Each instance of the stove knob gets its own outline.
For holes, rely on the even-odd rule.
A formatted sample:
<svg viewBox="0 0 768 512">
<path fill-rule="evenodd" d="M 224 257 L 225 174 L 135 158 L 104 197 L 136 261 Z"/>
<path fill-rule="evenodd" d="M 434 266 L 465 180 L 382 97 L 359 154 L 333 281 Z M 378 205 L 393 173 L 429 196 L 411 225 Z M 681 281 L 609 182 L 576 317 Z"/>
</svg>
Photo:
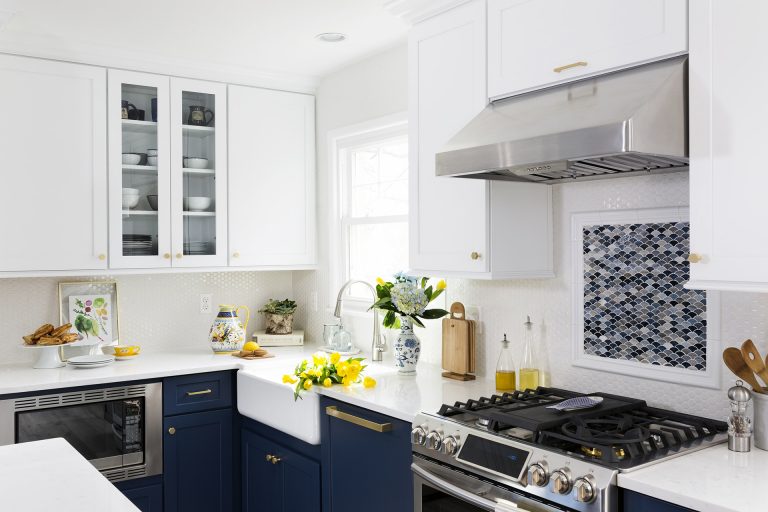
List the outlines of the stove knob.
<svg viewBox="0 0 768 512">
<path fill-rule="evenodd" d="M 542 487 L 546 486 L 549 480 L 548 466 L 545 461 L 540 461 L 533 464 L 528 468 L 528 478 L 529 482 L 538 487 Z"/>
<path fill-rule="evenodd" d="M 561 495 L 566 495 L 571 491 L 572 486 L 570 470 L 567 468 L 560 468 L 552 473 L 551 477 L 552 487 L 552 491 Z"/>
<path fill-rule="evenodd" d="M 442 442 L 442 450 L 444 454 L 451 455 L 455 455 L 457 452 L 459 447 L 459 443 L 457 439 L 453 436 L 447 436 Z"/>
<path fill-rule="evenodd" d="M 424 428 L 420 426 L 413 428 L 411 435 L 411 439 L 413 444 L 420 445 L 424 445 L 426 441 L 427 434 Z"/>
<path fill-rule="evenodd" d="M 441 434 L 436 431 L 431 431 L 427 436 L 426 441 L 427 447 L 436 450 L 440 450 L 442 443 L 442 438 Z"/>
<path fill-rule="evenodd" d="M 576 479 L 573 486 L 575 497 L 578 502 L 589 503 L 595 500 L 596 496 L 596 482 L 592 476 L 585 476 Z"/>
</svg>

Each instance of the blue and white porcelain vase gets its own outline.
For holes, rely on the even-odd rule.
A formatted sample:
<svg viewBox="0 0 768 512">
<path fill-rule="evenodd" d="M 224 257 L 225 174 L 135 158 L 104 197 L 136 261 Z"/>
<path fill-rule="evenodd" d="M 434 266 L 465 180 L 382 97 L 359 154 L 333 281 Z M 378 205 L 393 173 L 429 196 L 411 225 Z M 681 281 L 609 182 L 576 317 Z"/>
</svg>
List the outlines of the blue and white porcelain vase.
<svg viewBox="0 0 768 512">
<path fill-rule="evenodd" d="M 416 367 L 420 354 L 420 339 L 414 334 L 413 327 L 413 321 L 410 317 L 402 316 L 400 318 L 401 329 L 394 343 L 395 353 L 395 364 L 400 374 L 408 374 L 412 375 L 416 373 Z"/>
</svg>

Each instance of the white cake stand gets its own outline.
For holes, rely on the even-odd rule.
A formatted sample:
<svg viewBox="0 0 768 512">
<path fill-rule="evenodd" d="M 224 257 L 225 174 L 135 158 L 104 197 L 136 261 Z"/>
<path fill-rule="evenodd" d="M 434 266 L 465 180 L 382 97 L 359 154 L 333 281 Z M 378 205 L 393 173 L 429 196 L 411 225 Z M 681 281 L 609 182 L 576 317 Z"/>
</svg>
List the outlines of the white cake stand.
<svg viewBox="0 0 768 512">
<path fill-rule="evenodd" d="M 60 347 L 64 345 L 49 345 L 45 346 L 33 345 L 26 345 L 26 344 L 21 347 L 29 349 L 36 349 L 38 352 L 38 357 L 36 362 L 34 363 L 33 368 L 38 369 L 51 369 L 63 367 L 66 365 L 62 360 L 60 354 Z"/>
</svg>

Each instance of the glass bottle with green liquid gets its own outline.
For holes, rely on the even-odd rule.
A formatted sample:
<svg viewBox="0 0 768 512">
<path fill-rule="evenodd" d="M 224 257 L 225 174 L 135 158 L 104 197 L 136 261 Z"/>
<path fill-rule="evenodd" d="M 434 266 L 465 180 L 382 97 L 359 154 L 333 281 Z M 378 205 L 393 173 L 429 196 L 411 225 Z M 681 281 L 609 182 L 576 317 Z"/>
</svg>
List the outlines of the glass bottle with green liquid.
<svg viewBox="0 0 768 512">
<path fill-rule="evenodd" d="M 524 324 L 523 339 L 523 354 L 519 372 L 519 389 L 523 391 L 527 389 L 535 390 L 540 385 L 540 371 L 535 359 L 533 343 L 533 325 L 529 316 Z"/>
<path fill-rule="evenodd" d="M 502 342 L 503 345 L 500 354 L 497 364 L 495 376 L 496 380 L 496 390 L 507 392 L 515 391 L 516 387 L 516 368 L 512 356 L 512 352 L 508 345 L 510 344 L 505 333 Z"/>
</svg>

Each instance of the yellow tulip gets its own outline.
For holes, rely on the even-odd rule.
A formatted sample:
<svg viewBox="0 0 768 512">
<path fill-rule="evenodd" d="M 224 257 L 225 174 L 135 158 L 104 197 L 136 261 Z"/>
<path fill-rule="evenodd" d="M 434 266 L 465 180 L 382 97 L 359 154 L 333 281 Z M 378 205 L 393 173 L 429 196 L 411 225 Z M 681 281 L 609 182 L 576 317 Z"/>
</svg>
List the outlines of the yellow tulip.
<svg viewBox="0 0 768 512">
<path fill-rule="evenodd" d="M 303 387 L 305 390 L 309 390 L 312 388 L 313 384 L 311 380 L 305 380 L 303 386 Z"/>
<path fill-rule="evenodd" d="M 349 367 L 349 363 L 345 361 L 341 361 L 336 365 L 336 369 L 339 376 L 343 377 L 347 374 Z"/>
<path fill-rule="evenodd" d="M 354 381 L 354 379 L 353 379 L 348 376 L 342 379 L 342 384 L 343 386 L 347 386 L 351 385 Z"/>
<path fill-rule="evenodd" d="M 445 280 L 443 279 L 442 279 L 437 283 L 436 288 L 438 290 L 443 290 L 445 289 L 447 285 Z"/>
<path fill-rule="evenodd" d="M 370 376 L 366 376 L 364 379 L 363 384 L 365 388 L 372 388 L 376 386 L 376 380 Z"/>
<path fill-rule="evenodd" d="M 282 380 L 283 383 L 294 384 L 298 381 L 292 376 L 287 374 L 285 375 L 283 375 Z"/>
<path fill-rule="evenodd" d="M 314 366 L 320 366 L 324 365 L 327 361 L 327 359 L 324 353 L 319 352 L 312 355 Z"/>
<path fill-rule="evenodd" d="M 338 352 L 335 352 L 331 354 L 330 359 L 331 364 L 337 364 L 339 361 L 341 356 L 340 355 Z"/>
<path fill-rule="evenodd" d="M 378 277 L 377 276 L 376 281 L 379 285 L 383 286 L 385 285 L 385 281 L 380 277 Z"/>
<path fill-rule="evenodd" d="M 308 377 L 307 372 L 301 372 L 299 376 L 299 377 L 303 379 Z"/>
<path fill-rule="evenodd" d="M 326 387 L 330 387 L 332 386 L 332 382 L 330 378 L 325 378 L 323 382 L 323 386 Z"/>
</svg>

